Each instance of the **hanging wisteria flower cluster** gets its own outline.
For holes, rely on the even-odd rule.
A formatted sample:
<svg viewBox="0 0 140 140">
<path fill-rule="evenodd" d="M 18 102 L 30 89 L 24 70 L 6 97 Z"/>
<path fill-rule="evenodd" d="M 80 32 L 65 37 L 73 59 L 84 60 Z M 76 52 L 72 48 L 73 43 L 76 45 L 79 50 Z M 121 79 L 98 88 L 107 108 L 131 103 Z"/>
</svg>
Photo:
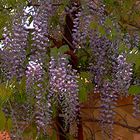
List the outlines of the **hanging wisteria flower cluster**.
<svg viewBox="0 0 140 140">
<path fill-rule="evenodd" d="M 112 32 L 110 28 L 106 25 L 106 20 L 110 17 L 106 15 L 105 10 L 105 5 L 100 1 L 99 5 L 101 5 L 99 7 L 95 6 L 91 0 L 88 6 L 89 10 L 92 15 L 96 15 L 97 21 L 100 27 L 101 25 L 107 34 L 102 33 L 102 35 L 97 28 L 91 30 L 90 28 L 89 33 L 90 46 L 92 50 L 93 54 L 93 63 L 91 63 L 91 72 L 93 76 L 93 82 L 95 85 L 95 90 L 94 88 L 95 93 L 101 93 L 101 112 L 100 110 L 101 125 L 103 132 L 103 136 L 107 133 L 110 137 L 111 140 L 112 138 L 112 132 L 115 114 L 114 110 L 115 108 L 117 99 L 121 96 L 121 93 L 126 94 L 124 93 L 128 93 L 128 89 L 129 89 L 132 78 L 132 65 L 126 62 L 125 53 L 123 54 L 119 54 L 119 44 L 121 40 L 120 38 L 116 37 L 116 39 L 109 39 L 108 36 Z M 112 25 L 119 34 L 120 30 L 118 24 L 114 24 L 114 22 L 111 18 Z M 93 17 L 92 20 L 88 18 L 86 19 L 93 21 Z"/>
<path fill-rule="evenodd" d="M 48 31 L 49 18 L 50 18 L 52 14 L 52 9 L 53 11 L 51 3 L 43 1 L 39 3 L 41 4 L 40 5 L 38 9 L 37 9 L 35 14 L 33 18 L 34 18 L 34 31 L 32 33 L 32 38 L 33 42 L 32 47 L 33 45 L 32 52 L 36 53 L 34 54 L 36 55 L 31 56 L 31 60 L 38 59 L 40 59 L 37 61 L 44 62 L 45 56 L 47 51 L 48 43 L 49 39 L 48 41 Z M 42 59 L 44 60 L 41 60 Z"/>
<path fill-rule="evenodd" d="M 115 109 L 118 98 L 120 97 L 129 96 L 128 91 L 133 79 L 133 64 L 127 62 L 127 51 L 119 52 L 120 45 L 125 44 L 130 51 L 134 48 L 138 48 L 139 44 L 139 36 L 136 32 L 133 37 L 134 42 L 131 41 L 131 37 L 127 32 L 125 35 L 121 33 L 121 28 L 112 17 L 112 16 L 107 13 L 106 14 L 104 2 L 100 1 L 96 4 L 91 0 L 85 1 L 84 4 L 70 1 L 65 8 L 64 12 L 66 19 L 70 18 L 72 22 L 70 25 L 58 25 L 65 29 L 63 31 L 58 27 L 59 30 L 57 34 L 62 36 L 60 41 L 53 36 L 51 32 L 52 26 L 53 16 L 61 15 L 61 11 L 58 7 L 64 5 L 56 0 L 55 4 L 50 1 L 41 0 L 37 2 L 37 6 L 31 6 L 33 13 L 25 13 L 25 9 L 16 13 L 13 19 L 11 31 L 5 26 L 3 37 L 4 37 L 3 46 L 0 51 L 1 65 L 2 73 L 5 77 L 3 82 L 11 84 L 14 91 L 12 91 L 12 96 L 3 106 L 3 111 L 6 117 L 12 120 L 11 140 L 19 140 L 23 139 L 24 131 L 28 126 L 33 125 L 35 126 L 37 133 L 36 140 L 42 136 L 48 136 L 48 128 L 52 129 L 56 127 L 55 122 L 58 118 L 62 120 L 61 125 L 64 133 L 70 132 L 74 128 L 78 136 L 78 127 L 81 121 L 79 94 L 80 94 L 80 88 L 79 83 L 81 77 L 79 76 L 85 69 L 83 70 L 79 62 L 84 61 L 78 53 L 82 50 L 88 54 L 89 59 L 87 71 L 90 73 L 94 87 L 94 93 L 100 93 L 100 125 L 104 136 L 107 132 L 109 139 L 113 139 L 112 133 L 115 115 L 114 109 Z M 140 112 L 140 95 L 135 95 L 134 100 L 134 116 L 139 118 Z M 32 20 L 33 28 L 29 29 L 25 26 L 29 19 Z M 79 59 L 77 65 L 80 65 L 80 66 L 73 66 L 72 62 L 74 58 Z M 69 46 L 65 52 L 62 48 L 65 46 Z M 114 38 L 112 29 L 113 30 L 117 31 Z M 105 24 L 109 19 L 110 25 Z M 68 29 L 69 33 L 65 33 Z M 65 37 L 66 34 L 69 38 Z"/>
<path fill-rule="evenodd" d="M 68 64 L 67 57 L 65 56 L 60 56 L 59 54 L 58 59 L 56 59 L 53 57 L 51 57 L 50 65 L 49 68 L 49 72 L 50 80 L 49 82 L 50 88 L 48 96 L 49 99 L 53 98 L 58 101 L 57 105 L 58 104 L 61 106 L 62 110 L 62 114 L 60 114 L 64 119 L 66 126 L 65 130 L 66 129 L 75 121 L 76 121 L 78 113 L 79 108 L 78 95 L 78 87 L 76 70 L 73 70 L 71 66 Z"/>
<path fill-rule="evenodd" d="M 46 130 L 47 129 L 45 129 L 47 125 L 48 122 L 46 122 L 46 117 L 45 113 L 46 111 L 45 104 L 46 106 L 45 99 L 45 94 L 44 96 L 45 91 L 43 78 L 44 74 L 43 69 L 39 63 L 31 61 L 29 61 L 29 65 L 28 63 L 26 74 L 27 80 L 26 79 L 27 94 L 30 94 L 30 96 L 34 96 L 35 98 L 36 103 L 35 104 L 35 119 L 37 126 L 38 132 L 40 132 L 40 129 L 43 129 L 44 134 Z M 35 91 L 32 91 L 32 87 L 34 86 L 35 87 Z M 32 94 L 29 93 L 31 92 Z"/>
<path fill-rule="evenodd" d="M 48 73 L 43 68 L 43 64 L 46 62 L 45 58 L 47 54 L 47 50 L 49 45 L 48 32 L 48 21 L 51 16 L 52 8 L 51 3 L 43 1 L 41 1 L 38 9 L 36 9 L 34 16 L 33 14 L 34 29 L 32 33 L 32 45 L 28 47 L 28 43 L 29 31 L 24 27 L 25 21 L 23 21 L 23 15 L 17 16 L 14 19 L 13 26 L 13 30 L 12 35 L 6 28 L 5 31 L 6 33 L 4 35 L 5 39 L 3 43 L 4 44 L 4 48 L 2 52 L 2 57 L 3 61 L 2 66 L 7 77 L 7 79 L 12 80 L 12 78 L 18 78 L 19 85 L 24 76 L 26 76 L 26 101 L 30 107 L 28 109 L 24 102 L 23 104 L 25 111 L 30 111 L 30 115 L 31 116 L 27 116 L 29 113 L 21 114 L 23 113 L 18 111 L 21 105 L 18 103 L 12 107 L 12 111 L 7 113 L 10 113 L 13 121 L 13 125 L 17 126 L 15 127 L 13 126 L 13 130 L 11 134 L 11 138 L 17 140 L 22 138 L 22 129 L 20 129 L 22 125 L 17 124 L 17 121 L 20 122 L 19 117 L 24 115 L 24 119 L 22 122 L 26 121 L 28 125 L 33 122 L 33 118 L 37 127 L 38 135 L 42 132 L 46 135 L 46 129 L 52 118 L 52 108 L 53 104 L 57 102 L 61 107 L 62 113 L 58 115 L 62 115 L 65 121 L 65 129 L 69 129 L 73 122 L 76 122 L 77 116 L 79 109 L 78 92 L 77 75 L 77 71 L 73 70 L 71 66 L 63 53 L 61 57 L 57 58 L 59 59 L 54 59 L 52 55 L 48 72 L 49 70 L 49 86 L 47 90 L 47 85 L 44 81 L 45 77 Z M 4 109 L 4 112 L 8 111 L 7 105 Z M 30 54 L 26 53 L 28 49 L 30 52 Z M 14 93 L 16 98 L 18 93 Z M 45 93 L 49 90 L 49 94 Z M 29 102 L 33 99 L 33 103 Z M 55 97 L 55 100 L 50 99 Z"/>
<path fill-rule="evenodd" d="M 19 79 L 25 74 L 24 71 L 24 64 L 26 57 L 26 51 L 25 51 L 27 47 L 27 41 L 28 31 L 25 31 L 24 28 L 24 24 L 23 20 L 24 18 L 23 16 L 25 15 L 16 14 L 14 19 L 13 22 L 12 30 L 11 34 L 5 26 L 4 32 L 5 32 L 3 36 L 5 37 L 5 41 L 4 39 L 3 44 L 5 46 L 4 50 L 1 55 L 2 55 L 3 61 L 4 63 L 2 65 L 4 69 L 6 75 L 8 79 L 10 79 L 16 77 L 18 79 Z"/>
</svg>

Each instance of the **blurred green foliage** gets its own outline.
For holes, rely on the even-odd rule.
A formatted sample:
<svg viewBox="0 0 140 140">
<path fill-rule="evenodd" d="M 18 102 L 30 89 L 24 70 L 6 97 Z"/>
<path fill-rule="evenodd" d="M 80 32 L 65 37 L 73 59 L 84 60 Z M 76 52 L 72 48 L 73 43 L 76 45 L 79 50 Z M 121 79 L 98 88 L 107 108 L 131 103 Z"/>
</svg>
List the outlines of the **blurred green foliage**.
<svg viewBox="0 0 140 140">
<path fill-rule="evenodd" d="M 0 38 L 2 38 L 3 27 L 4 28 L 6 26 L 10 26 L 11 24 L 11 20 L 12 16 L 17 9 L 20 8 L 20 5 L 24 5 L 23 6 L 27 4 L 27 1 L 25 0 L 0 0 Z"/>
</svg>

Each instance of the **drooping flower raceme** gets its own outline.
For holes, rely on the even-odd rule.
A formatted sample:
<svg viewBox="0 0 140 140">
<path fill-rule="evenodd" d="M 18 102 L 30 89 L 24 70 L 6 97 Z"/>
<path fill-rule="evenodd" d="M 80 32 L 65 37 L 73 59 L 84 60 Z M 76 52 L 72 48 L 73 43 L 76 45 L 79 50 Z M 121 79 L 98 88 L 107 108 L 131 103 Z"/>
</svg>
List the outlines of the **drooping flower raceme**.
<svg viewBox="0 0 140 140">
<path fill-rule="evenodd" d="M 43 83 L 44 83 L 43 79 L 44 73 L 40 63 L 32 61 L 29 61 L 29 63 L 27 67 L 26 76 L 27 78 L 26 82 L 27 88 L 27 94 L 29 94 L 34 97 L 35 97 L 35 106 L 34 104 L 35 112 L 35 121 L 37 126 L 38 132 L 39 133 L 42 129 L 45 134 L 46 132 L 46 127 L 48 122 L 45 121 L 47 121 L 45 113 L 46 111 L 46 106 L 45 108 L 46 103 L 45 98 L 45 89 Z M 31 95 L 30 92 L 34 92 Z M 33 88 L 33 91 L 32 90 Z"/>
<path fill-rule="evenodd" d="M 9 32 L 6 27 L 4 35 L 5 39 L 3 42 L 4 47 L 3 48 L 2 54 L 3 64 L 2 66 L 5 72 L 8 79 L 15 77 L 19 80 L 25 73 L 24 63 L 26 58 L 26 49 L 28 45 L 27 44 L 28 31 L 25 31 L 24 28 L 24 24 L 25 24 L 23 19 L 24 17 L 24 15 L 17 13 L 13 21 L 13 23 L 12 32 Z"/>
<path fill-rule="evenodd" d="M 129 64 L 126 60 L 125 54 L 122 54 L 118 56 L 117 61 L 117 66 L 114 67 L 116 68 L 114 68 L 116 72 L 115 75 L 114 84 L 114 88 L 116 88 L 116 91 L 121 94 L 124 95 L 128 95 L 128 89 L 129 89 L 132 78 L 132 73 L 133 75 L 132 70 L 132 64 Z"/>
<path fill-rule="evenodd" d="M 133 112 L 134 117 L 139 118 L 140 118 L 140 95 L 135 95 L 133 101 L 133 106 L 134 104 L 133 110 L 134 108 L 134 114 Z"/>
<path fill-rule="evenodd" d="M 103 133 L 103 136 L 106 132 L 109 136 L 111 140 L 112 138 L 112 133 L 114 121 L 114 117 L 115 113 L 113 109 L 115 108 L 116 102 L 117 97 L 115 92 L 113 91 L 113 87 L 111 82 L 105 81 L 107 82 L 104 82 L 102 90 L 101 99 L 101 109 L 100 114 L 101 124 L 100 122 Z"/>
<path fill-rule="evenodd" d="M 52 11 L 52 7 L 51 3 L 50 3 L 46 1 L 41 1 L 40 4 L 39 8 L 37 9 L 35 14 L 33 16 L 33 22 L 34 30 L 32 34 L 33 38 L 32 37 L 33 42 L 32 47 L 32 52 L 34 52 L 34 55 L 31 56 L 31 60 L 35 61 L 37 58 L 40 63 L 44 62 L 47 50 L 48 44 L 48 29 L 49 19 L 51 15 Z"/>
<path fill-rule="evenodd" d="M 77 71 L 72 69 L 73 68 L 69 65 L 68 64 L 67 70 L 67 74 L 65 86 L 66 92 L 66 94 L 64 94 L 65 100 L 66 101 L 61 103 L 64 104 L 65 107 L 63 107 L 64 119 L 65 119 L 66 127 L 70 124 L 71 126 L 72 124 L 72 123 L 77 121 L 78 124 L 78 120 L 79 121 L 77 117 L 79 117 L 77 116 L 81 114 L 78 114 L 79 110 L 79 103 L 78 94 L 79 90 L 77 80 Z"/>
<path fill-rule="evenodd" d="M 77 118 L 77 114 L 79 106 L 78 97 L 78 86 L 77 82 L 76 71 L 72 69 L 70 65 L 69 65 L 66 57 L 64 56 L 59 56 L 58 60 L 57 60 L 53 57 L 51 57 L 50 65 L 49 70 L 50 82 L 49 80 L 50 87 L 49 94 L 49 98 L 53 98 L 57 99 L 58 104 L 62 107 L 59 108 L 61 108 L 62 114 L 61 114 L 65 121 L 65 129 L 67 129 Z"/>
<path fill-rule="evenodd" d="M 112 79 L 113 63 L 112 63 L 114 59 L 113 56 L 115 57 L 115 53 L 117 53 L 113 47 L 117 47 L 105 36 L 101 36 L 101 38 L 99 34 L 96 30 L 94 33 L 90 35 L 90 45 L 93 51 L 93 55 L 94 61 L 91 67 L 91 71 L 93 75 L 93 81 L 95 85 L 95 92 L 99 92 L 100 93 L 101 105 L 100 116 L 101 122 L 101 126 L 103 134 L 108 133 L 110 137 L 111 140 L 112 138 L 112 131 L 114 119 L 114 114 L 115 114 L 113 110 L 115 106 L 116 100 L 116 93 L 114 92 L 112 83 L 110 79 Z"/>
<path fill-rule="evenodd" d="M 79 6 L 75 3 L 74 4 L 73 8 L 72 6 L 73 10 L 71 13 L 74 12 L 72 13 L 76 13 L 73 21 L 73 27 L 72 32 L 73 42 L 72 42 L 75 47 L 77 48 L 78 45 L 80 45 L 81 36 L 80 27 L 80 19 L 82 12 L 81 14 L 81 9 L 77 7 Z M 70 11 L 69 9 L 68 13 Z"/>
<path fill-rule="evenodd" d="M 2 65 L 1 69 L 2 68 L 4 72 L 5 78 L 4 80 L 7 81 L 7 80 L 11 82 L 11 80 L 16 79 L 14 82 L 20 85 L 21 84 L 25 74 L 26 65 L 25 60 L 26 62 L 26 51 L 28 47 L 28 31 L 26 31 L 24 27 L 27 16 L 25 13 L 24 8 L 22 12 L 22 10 L 17 12 L 14 16 L 13 18 L 11 30 L 7 30 L 11 27 L 7 28 L 6 26 L 4 29 L 4 33 L 3 35 L 4 39 L 2 43 L 3 43 L 3 47 L 1 51 Z M 11 139 L 22 139 L 22 134 L 26 126 L 29 122 L 29 117 L 30 113 L 29 111 L 31 106 L 25 103 L 23 103 L 19 104 L 19 101 L 15 103 L 13 103 L 13 101 L 10 102 L 4 105 L 3 109 L 4 113 L 8 114 L 7 118 L 8 117 L 11 117 L 12 121 Z M 18 94 L 22 94 L 21 91 L 18 86 L 17 87 L 14 85 L 15 88 L 12 97 L 15 99 L 21 95 Z M 24 111 L 24 115 L 23 113 Z"/>
<path fill-rule="evenodd" d="M 106 132 L 110 134 L 110 139 L 112 139 L 111 135 L 112 134 L 108 132 L 111 131 L 113 127 L 114 117 L 114 110 L 116 103 L 116 101 L 121 93 L 128 93 L 128 89 L 130 85 L 132 78 L 132 65 L 126 62 L 125 54 L 119 55 L 118 48 L 119 48 L 119 44 L 121 40 L 118 36 L 114 39 L 109 39 L 108 35 L 112 34 L 112 29 L 107 26 L 105 22 L 108 18 L 110 19 L 109 15 L 105 15 L 105 5 L 101 2 L 103 1 L 99 1 L 98 5 L 94 6 L 93 2 L 90 1 L 89 5 L 89 9 L 90 13 L 95 14 L 94 18 L 90 19 L 90 21 L 95 22 L 95 26 L 96 25 L 96 21 L 98 21 L 99 26 L 105 30 L 106 34 L 104 32 L 103 34 L 96 28 L 92 28 L 89 32 L 89 36 L 90 46 L 93 52 L 93 60 L 94 60 L 91 67 L 91 72 L 93 76 L 93 82 L 95 85 L 95 92 L 99 92 L 101 97 L 101 110 L 100 114 L 101 120 L 101 124 L 103 132 Z M 112 25 L 119 34 L 120 30 L 118 24 L 112 19 L 111 18 Z M 98 20 L 93 19 L 96 17 Z"/>
</svg>

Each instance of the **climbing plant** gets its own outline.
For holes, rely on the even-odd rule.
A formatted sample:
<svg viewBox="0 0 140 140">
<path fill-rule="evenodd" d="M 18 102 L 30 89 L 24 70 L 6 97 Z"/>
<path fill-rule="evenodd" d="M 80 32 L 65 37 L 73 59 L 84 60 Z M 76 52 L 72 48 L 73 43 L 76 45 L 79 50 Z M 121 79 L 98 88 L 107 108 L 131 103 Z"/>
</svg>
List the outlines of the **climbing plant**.
<svg viewBox="0 0 140 140">
<path fill-rule="evenodd" d="M 83 140 L 83 130 L 81 112 L 81 103 L 87 101 L 90 93 L 100 95 L 100 111 L 99 115 L 102 134 L 104 138 L 113 139 L 112 130 L 113 130 L 115 114 L 114 110 L 116 106 L 119 97 L 134 96 L 133 100 L 134 112 L 134 117 L 140 117 L 140 59 L 139 31 L 140 25 L 138 24 L 139 16 L 139 3 L 134 0 L 123 1 L 111 0 L 100 0 L 96 1 L 92 0 L 56 0 L 52 1 L 46 0 L 24 0 L 20 1 L 8 0 L 1 0 L 0 5 L 0 34 L 1 38 L 0 57 L 0 120 L 0 129 L 10 131 L 10 136 L 12 140 L 19 140 L 29 138 L 38 140 L 55 139 L 63 140 L 75 138 L 79 140 Z"/>
</svg>

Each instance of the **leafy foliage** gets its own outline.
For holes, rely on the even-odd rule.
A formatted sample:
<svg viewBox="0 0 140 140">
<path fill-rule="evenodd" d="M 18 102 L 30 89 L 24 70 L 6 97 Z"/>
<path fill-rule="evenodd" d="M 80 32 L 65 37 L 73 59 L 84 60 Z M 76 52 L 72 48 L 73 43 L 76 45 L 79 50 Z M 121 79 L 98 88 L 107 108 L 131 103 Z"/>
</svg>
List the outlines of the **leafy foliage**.
<svg viewBox="0 0 140 140">
<path fill-rule="evenodd" d="M 78 128 L 80 121 L 80 103 L 87 101 L 90 92 L 100 93 L 101 108 L 100 112 L 101 126 L 103 134 L 109 133 L 109 138 L 112 139 L 112 132 L 114 120 L 114 109 L 119 96 L 135 95 L 134 100 L 135 115 L 139 114 L 139 108 L 136 102 L 139 102 L 140 86 L 140 46 L 139 39 L 138 25 L 136 21 L 139 15 L 139 11 L 135 0 L 122 1 L 112 0 L 105 0 L 95 3 L 91 0 L 82 0 L 81 3 L 76 1 L 74 2 L 66 0 L 51 2 L 52 1 L 35 0 L 31 1 L 23 0 L 0 0 L 0 35 L 2 47 L 0 50 L 1 81 L 0 88 L 0 106 L 1 104 L 0 118 L 1 122 L 0 129 L 4 129 L 8 117 L 12 139 L 23 139 L 28 136 L 37 139 L 57 139 L 54 127 L 55 120 L 60 120 L 61 126 L 57 126 L 63 133 L 62 135 L 71 139 L 74 135 L 78 135 Z M 136 30 L 130 31 L 128 26 L 135 26 Z M 53 129 L 52 136 L 47 133 Z M 29 12 L 25 12 L 28 8 Z M 12 121 L 12 127 L 10 126 Z"/>
</svg>

